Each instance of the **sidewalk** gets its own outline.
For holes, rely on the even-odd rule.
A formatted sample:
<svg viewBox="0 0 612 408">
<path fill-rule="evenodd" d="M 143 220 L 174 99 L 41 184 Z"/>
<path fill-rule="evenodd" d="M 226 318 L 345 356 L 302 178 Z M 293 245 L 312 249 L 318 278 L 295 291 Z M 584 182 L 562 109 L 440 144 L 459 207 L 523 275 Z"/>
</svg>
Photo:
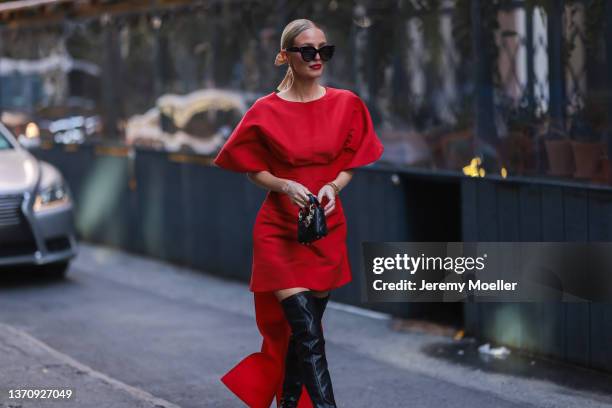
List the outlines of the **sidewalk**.
<svg viewBox="0 0 612 408">
<path fill-rule="evenodd" d="M 0 297 L 0 321 L 11 325 L 0 323 L 0 408 L 74 407 L 229 408 L 244 406 L 219 380 L 224 373 L 247 354 L 258 350 L 262 341 L 253 316 L 253 297 L 245 283 L 227 280 L 190 269 L 100 246 L 81 244 L 80 254 L 75 260 L 65 282 L 53 285 L 28 283 L 9 287 Z M 353 408 L 404 407 L 435 408 L 487 407 L 506 408 L 602 408 L 612 406 L 612 375 L 524 355 L 514 350 L 507 359 L 485 359 L 477 352 L 480 342 L 468 338 L 453 340 L 454 332 L 435 331 L 425 323 L 392 319 L 387 315 L 335 302 L 332 297 L 324 318 L 326 341 L 337 400 Z M 17 401 L 8 399 L 8 388 L 67 388 L 75 389 L 75 400 Z"/>
<path fill-rule="evenodd" d="M 335 302 L 332 297 L 326 312 L 325 323 L 327 345 L 333 348 L 330 363 L 335 374 L 338 398 L 347 401 L 351 395 L 362 406 L 379 407 L 381 393 L 385 395 L 385 402 L 391 406 L 438 407 L 473 406 L 509 406 L 558 408 L 563 407 L 600 408 L 612 406 L 611 376 L 577 367 L 528 358 L 527 366 L 521 363 L 525 358 L 514 353 L 506 360 L 483 362 L 475 349 L 480 343 L 468 338 L 456 342 L 451 337 L 418 330 L 397 330 L 398 325 L 388 316 Z M 239 352 L 225 363 L 228 367 L 246 354 L 257 349 L 261 338 L 255 327 L 252 294 L 244 283 L 234 282 L 196 271 L 102 246 L 84 244 L 76 264 L 81 271 L 89 271 L 119 283 L 132 285 L 140 290 L 161 294 L 172 301 L 198 303 L 220 313 L 246 317 L 240 335 L 234 334 L 234 323 L 228 321 L 227 328 L 234 336 L 228 347 Z M 361 371 L 361 376 L 352 375 L 356 371 Z"/>
<path fill-rule="evenodd" d="M 55 407 L 62 406 L 85 408 L 113 407 L 154 408 L 179 408 L 178 406 L 153 396 L 146 392 L 122 383 L 94 370 L 51 348 L 24 332 L 6 324 L 0 323 L 0 408 Z M 56 399 L 10 399 L 8 389 L 66 389 L 73 390 L 73 396 L 70 400 Z"/>
</svg>

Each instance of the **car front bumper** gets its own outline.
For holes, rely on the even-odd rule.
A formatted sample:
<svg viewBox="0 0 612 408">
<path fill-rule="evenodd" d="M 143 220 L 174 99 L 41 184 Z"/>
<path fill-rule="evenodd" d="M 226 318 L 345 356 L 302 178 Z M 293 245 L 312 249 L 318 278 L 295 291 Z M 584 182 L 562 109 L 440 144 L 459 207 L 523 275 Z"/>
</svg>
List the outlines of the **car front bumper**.
<svg viewBox="0 0 612 408">
<path fill-rule="evenodd" d="M 35 198 L 27 192 L 22 194 L 0 195 L 0 266 L 15 265 L 41 265 L 67 261 L 78 254 L 78 248 L 75 233 L 73 207 L 72 202 L 37 212 L 33 212 L 31 200 Z"/>
</svg>

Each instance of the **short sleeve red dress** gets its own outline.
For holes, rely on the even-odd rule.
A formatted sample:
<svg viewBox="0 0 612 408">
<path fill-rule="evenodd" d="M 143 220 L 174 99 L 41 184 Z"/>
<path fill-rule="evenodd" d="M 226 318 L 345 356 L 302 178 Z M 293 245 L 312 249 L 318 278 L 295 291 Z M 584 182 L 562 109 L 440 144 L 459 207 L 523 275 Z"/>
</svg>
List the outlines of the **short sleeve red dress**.
<svg viewBox="0 0 612 408">
<path fill-rule="evenodd" d="M 267 170 L 275 176 L 300 182 L 316 195 L 325 183 L 334 180 L 340 171 L 367 165 L 379 159 L 384 149 L 374 130 L 373 124 L 365 103 L 353 91 L 327 87 L 324 97 L 308 102 L 296 102 L 284 100 L 274 93 L 259 98 L 248 110 L 214 160 L 214 164 L 228 170 L 245 173 Z M 263 338 L 262 350 L 246 357 L 220 379 L 225 385 L 250 407 L 269 408 L 274 398 L 280 402 L 284 372 L 284 361 L 290 329 L 273 291 L 284 288 L 305 287 L 314 290 L 328 290 L 340 287 L 351 281 L 351 269 L 347 255 L 346 240 L 347 229 L 341 199 L 337 195 L 335 208 L 326 218 L 329 235 L 307 246 L 297 242 L 297 216 L 299 208 L 285 194 L 269 191 L 256 217 L 253 232 L 253 258 L 250 289 L 254 294 L 256 321 Z M 299 408 L 313 407 L 304 387 Z"/>
</svg>

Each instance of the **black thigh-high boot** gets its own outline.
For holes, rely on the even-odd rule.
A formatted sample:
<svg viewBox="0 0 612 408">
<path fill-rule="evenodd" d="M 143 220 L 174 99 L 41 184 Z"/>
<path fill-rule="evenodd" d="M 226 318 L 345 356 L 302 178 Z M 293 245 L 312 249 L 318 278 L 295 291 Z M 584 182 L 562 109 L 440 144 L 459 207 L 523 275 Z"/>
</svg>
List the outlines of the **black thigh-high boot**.
<svg viewBox="0 0 612 408">
<path fill-rule="evenodd" d="M 299 369 L 303 381 L 315 408 L 336 408 L 331 380 L 325 354 L 325 345 L 317 301 L 308 290 L 291 295 L 280 302 L 293 334 Z"/>
<path fill-rule="evenodd" d="M 285 363 L 285 374 L 283 386 L 282 397 L 280 404 L 280 408 L 297 408 L 301 394 L 303 382 L 302 382 L 298 357 L 295 346 L 295 340 L 293 334 L 290 334 Z M 329 294 L 325 297 L 312 296 L 317 306 L 318 319 L 321 320 L 330 296 Z"/>
</svg>

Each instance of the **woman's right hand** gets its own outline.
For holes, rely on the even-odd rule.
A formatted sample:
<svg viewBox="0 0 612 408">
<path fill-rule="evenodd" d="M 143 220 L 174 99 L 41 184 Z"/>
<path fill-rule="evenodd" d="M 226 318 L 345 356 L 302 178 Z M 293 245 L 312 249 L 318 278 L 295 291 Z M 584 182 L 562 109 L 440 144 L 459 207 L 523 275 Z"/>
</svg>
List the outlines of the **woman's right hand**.
<svg viewBox="0 0 612 408">
<path fill-rule="evenodd" d="M 286 180 L 286 181 L 282 189 L 282 191 L 290 197 L 292 202 L 302 208 L 309 202 L 308 194 L 312 194 L 305 186 L 299 183 L 292 180 Z"/>
</svg>

